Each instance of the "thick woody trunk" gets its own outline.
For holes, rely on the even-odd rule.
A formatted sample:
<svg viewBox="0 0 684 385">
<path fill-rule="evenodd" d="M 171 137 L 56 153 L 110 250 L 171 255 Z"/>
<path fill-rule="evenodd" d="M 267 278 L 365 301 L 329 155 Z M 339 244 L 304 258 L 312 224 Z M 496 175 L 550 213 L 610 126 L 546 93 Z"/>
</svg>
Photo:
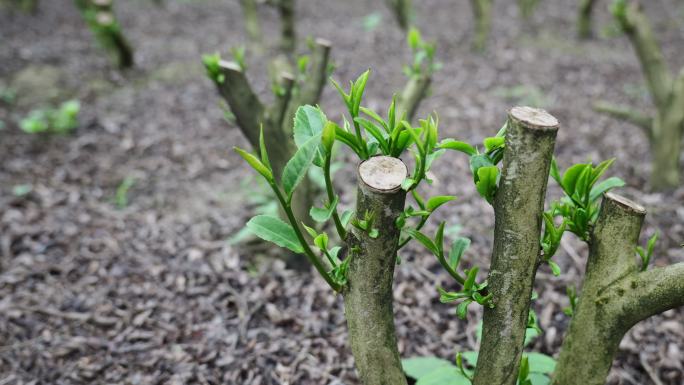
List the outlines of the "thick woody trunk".
<svg viewBox="0 0 684 385">
<path fill-rule="evenodd" d="M 495 238 L 488 282 L 495 306 L 484 310 L 483 335 L 473 385 L 514 385 L 517 379 L 534 280 L 539 261 L 542 214 L 549 172 L 559 122 L 545 111 L 526 107 L 515 107 L 510 111 L 507 128 L 502 172 L 494 202 L 495 216 Z"/>
<path fill-rule="evenodd" d="M 394 223 L 404 209 L 406 192 L 401 189 L 401 184 L 407 175 L 407 169 L 403 162 L 396 158 L 377 156 L 363 162 L 359 167 L 356 218 L 362 221 L 368 212 L 373 218 L 372 227 L 378 229 L 379 235 L 375 238 L 370 237 L 368 232 L 353 226 L 348 234 L 346 258 L 351 258 L 348 274 L 348 284 L 344 292 L 345 314 L 348 323 L 351 346 L 360 380 L 363 385 L 405 385 L 407 381 L 402 369 L 395 332 L 392 299 L 392 283 L 400 232 Z"/>
<path fill-rule="evenodd" d="M 616 194 L 607 193 L 604 197 L 598 220 L 592 233 L 589 256 L 579 301 L 565 337 L 552 382 L 553 385 L 572 385 L 576 384 L 603 385 L 623 335 L 636 323 L 653 315 L 684 304 L 684 263 L 642 272 L 638 271 L 634 255 L 645 213 L 644 207 Z"/>
</svg>

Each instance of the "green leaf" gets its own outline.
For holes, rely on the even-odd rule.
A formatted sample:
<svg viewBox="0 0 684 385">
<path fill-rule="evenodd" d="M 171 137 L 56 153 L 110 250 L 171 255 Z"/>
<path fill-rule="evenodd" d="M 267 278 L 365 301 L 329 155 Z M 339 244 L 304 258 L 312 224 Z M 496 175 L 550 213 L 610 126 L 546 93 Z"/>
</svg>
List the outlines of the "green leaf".
<svg viewBox="0 0 684 385">
<path fill-rule="evenodd" d="M 352 217 L 354 212 L 351 210 L 345 210 L 342 214 L 340 218 L 341 224 L 342 222 L 343 227 L 347 227 Z"/>
<path fill-rule="evenodd" d="M 471 145 L 467 143 L 461 141 L 457 141 L 453 139 L 445 139 L 439 143 L 438 148 L 449 149 L 462 152 L 470 156 L 476 155 L 477 153 L 476 149 Z"/>
<path fill-rule="evenodd" d="M 234 147 L 234 150 L 254 169 L 266 179 L 269 183 L 273 183 L 274 179 L 271 171 L 255 156 L 248 152 L 237 147 Z"/>
<path fill-rule="evenodd" d="M 306 175 L 308 170 L 312 163 L 322 137 L 318 135 L 310 138 L 306 143 L 302 144 L 294 155 L 287 163 L 283 171 L 282 180 L 283 187 L 288 197 L 288 202 L 291 200 L 294 190 Z"/>
<path fill-rule="evenodd" d="M 454 196 L 436 196 L 428 199 L 426 207 L 428 211 L 432 212 L 440 206 L 448 202 L 456 199 L 456 197 Z"/>
<path fill-rule="evenodd" d="M 443 220 L 439 225 L 435 237 L 434 242 L 440 256 L 443 256 L 443 247 L 444 231 L 445 223 Z"/>
<path fill-rule="evenodd" d="M 411 27 L 407 35 L 407 43 L 409 47 L 413 50 L 414 50 L 418 49 L 421 41 L 420 31 L 416 28 L 415 27 Z"/>
<path fill-rule="evenodd" d="M 469 161 L 472 174 L 476 183 L 479 177 L 477 173 L 480 168 L 484 167 L 488 167 L 495 166 L 489 157 L 481 154 L 477 154 L 470 157 Z"/>
<path fill-rule="evenodd" d="M 531 373 L 542 373 L 549 374 L 554 372 L 556 365 L 556 361 L 551 357 L 547 355 L 540 353 L 533 352 L 527 354 L 529 365 L 529 369 Z"/>
<path fill-rule="evenodd" d="M 294 120 L 294 127 L 293 127 L 295 143 L 299 149 L 311 139 L 311 138 L 322 135 L 327 119 L 323 112 L 319 108 L 308 105 L 298 107 Z M 322 143 L 316 154 L 316 163 L 318 166 L 322 166 L 324 158 L 324 149 Z"/>
<path fill-rule="evenodd" d="M 529 381 L 532 385 L 549 385 L 550 383 L 550 378 L 544 374 L 540 373 L 536 373 L 532 372 L 528 377 Z"/>
<path fill-rule="evenodd" d="M 263 125 L 260 126 L 259 147 L 261 158 L 262 163 L 270 170 L 272 170 L 272 167 L 269 160 L 265 143 L 263 129 Z"/>
<path fill-rule="evenodd" d="M 455 270 L 457 267 L 463 254 L 468 248 L 470 246 L 471 240 L 467 238 L 463 237 L 458 237 L 452 244 L 451 249 L 449 253 L 449 265 Z"/>
<path fill-rule="evenodd" d="M 370 72 L 370 69 L 368 69 L 358 77 L 356 81 L 353 84 L 351 92 L 351 101 L 352 109 L 349 113 L 354 117 L 358 116 L 360 106 L 363 95 Z"/>
<path fill-rule="evenodd" d="M 415 385 L 471 385 L 470 380 L 462 375 L 457 367 L 453 365 L 445 366 L 438 368 L 432 372 L 418 379 Z"/>
<path fill-rule="evenodd" d="M 437 247 L 430 238 L 423 234 L 419 231 L 414 229 L 408 229 L 406 231 L 408 235 L 417 240 L 421 243 L 429 250 L 435 255 L 438 256 L 439 254 Z"/>
<path fill-rule="evenodd" d="M 435 357 L 412 357 L 401 361 L 404 372 L 409 378 L 418 379 L 432 372 L 441 367 L 448 366 L 453 366 L 450 361 Z"/>
<path fill-rule="evenodd" d="M 519 382 L 526 380 L 529 375 L 529 363 L 527 355 L 523 355 L 519 369 L 518 378 Z"/>
<path fill-rule="evenodd" d="M 539 332 L 536 328 L 526 328 L 525 334 L 524 345 L 525 346 L 527 346 L 532 342 L 538 337 L 540 333 Z"/>
<path fill-rule="evenodd" d="M 551 260 L 549 260 L 548 263 L 552 271 L 553 275 L 557 277 L 560 276 L 561 272 L 561 270 L 558 264 Z"/>
<path fill-rule="evenodd" d="M 465 352 L 462 352 L 461 355 L 470 365 L 471 366 L 475 367 L 477 363 L 478 357 L 478 352 L 476 351 L 469 351 Z M 479 337 L 478 340 L 479 342 Z"/>
<path fill-rule="evenodd" d="M 486 199 L 491 204 L 496 190 L 498 180 L 499 172 L 498 168 L 495 166 L 489 166 L 487 167 L 481 167 L 477 170 L 478 180 L 476 183 L 476 188 L 480 195 Z"/>
<path fill-rule="evenodd" d="M 264 215 L 260 215 L 252 218 L 246 225 L 255 235 L 264 240 L 274 243 L 279 246 L 284 247 L 296 253 L 303 253 L 303 248 L 299 241 L 293 228 L 288 224 L 275 217 Z"/>
<path fill-rule="evenodd" d="M 468 271 L 467 277 L 463 286 L 465 291 L 468 291 L 472 289 L 474 285 L 479 268 L 478 266 L 475 266 Z"/>
<path fill-rule="evenodd" d="M 379 231 L 377 228 L 373 228 L 368 231 L 368 236 L 373 239 L 376 239 L 379 235 Z"/>
<path fill-rule="evenodd" d="M 621 179 L 617 177 L 611 177 L 593 186 L 590 192 L 590 202 L 594 202 L 603 195 L 603 194 L 611 189 L 624 186 L 625 182 Z"/>
<path fill-rule="evenodd" d="M 483 143 L 487 152 L 489 152 L 495 149 L 503 146 L 505 142 L 505 138 L 503 137 L 489 137 L 484 139 Z"/>
<path fill-rule="evenodd" d="M 471 302 L 469 299 L 458 304 L 456 311 L 457 317 L 462 320 L 465 320 L 467 317 L 467 309 L 469 305 Z"/>
<path fill-rule="evenodd" d="M 319 222 L 325 222 L 329 220 L 339 201 L 339 197 L 336 195 L 332 203 L 323 208 L 311 207 L 309 214 L 314 221 Z"/>
<path fill-rule="evenodd" d="M 582 173 L 585 169 L 592 166 L 585 164 L 575 164 L 568 169 L 564 174 L 562 180 L 561 186 L 568 196 L 572 196 L 575 192 L 577 180 Z"/>
<path fill-rule="evenodd" d="M 327 247 L 329 238 L 327 234 L 326 233 L 322 233 L 317 236 L 316 236 L 314 240 L 314 244 L 320 249 L 323 250 L 327 250 Z"/>
<path fill-rule="evenodd" d="M 614 163 L 615 159 L 616 158 L 612 158 L 604 161 L 600 163 L 597 167 L 593 168 L 590 183 L 591 187 L 592 186 L 596 183 L 609 167 Z"/>
</svg>

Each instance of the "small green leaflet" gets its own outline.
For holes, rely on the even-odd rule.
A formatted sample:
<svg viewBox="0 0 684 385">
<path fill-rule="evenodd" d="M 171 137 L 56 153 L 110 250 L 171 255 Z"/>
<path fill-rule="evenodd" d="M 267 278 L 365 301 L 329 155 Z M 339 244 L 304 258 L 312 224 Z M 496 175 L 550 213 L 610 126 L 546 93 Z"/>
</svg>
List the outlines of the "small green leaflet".
<svg viewBox="0 0 684 385">
<path fill-rule="evenodd" d="M 339 197 L 336 195 L 332 203 L 323 208 L 311 207 L 310 211 L 310 215 L 314 221 L 319 222 L 325 222 L 329 220 L 339 201 Z"/>
<path fill-rule="evenodd" d="M 296 253 L 303 253 L 303 248 L 298 239 L 293 228 L 278 218 L 265 215 L 260 215 L 252 218 L 246 225 L 255 235 L 264 240 L 274 243 L 279 246 L 284 247 Z"/>
<path fill-rule="evenodd" d="M 268 182 L 273 182 L 273 177 L 272 173 L 257 157 L 246 151 L 239 148 L 235 147 L 235 151 L 254 169 L 265 178 Z"/>
<path fill-rule="evenodd" d="M 478 180 L 476 183 L 476 188 L 479 193 L 483 197 L 491 204 L 493 200 L 497 185 L 499 173 L 498 167 L 494 166 L 487 166 L 485 167 L 480 167 L 477 171 Z"/>
<path fill-rule="evenodd" d="M 342 226 L 346 228 L 348 225 L 351 219 L 354 212 L 351 210 L 347 210 L 342 213 L 340 220 L 342 224 Z"/>
<path fill-rule="evenodd" d="M 449 264 L 455 271 L 463 254 L 467 250 L 471 243 L 470 239 L 463 237 L 458 237 L 452 244 L 451 249 L 449 255 Z"/>
<path fill-rule="evenodd" d="M 319 108 L 308 105 L 298 107 L 294 120 L 294 127 L 293 127 L 295 143 L 299 149 L 306 144 L 311 138 L 322 135 L 323 130 L 326 123 L 327 119 L 323 112 Z M 324 161 L 324 149 L 321 143 L 321 147 L 318 149 L 314 163 L 318 166 L 322 166 Z"/>
<path fill-rule="evenodd" d="M 297 186 L 306 175 L 308 170 L 311 165 L 321 140 L 321 135 L 316 135 L 305 142 L 288 162 L 283 170 L 282 181 L 283 187 L 290 202 L 293 192 Z"/>
<path fill-rule="evenodd" d="M 448 202 L 456 199 L 456 197 L 454 196 L 434 196 L 436 197 L 429 198 L 427 202 L 426 207 L 429 212 L 433 211 L 442 205 Z"/>
<path fill-rule="evenodd" d="M 444 149 L 449 149 L 459 151 L 464 153 L 470 156 L 476 155 L 477 153 L 476 149 L 471 145 L 465 142 L 453 140 L 454 139 L 446 139 L 439 143 L 438 147 Z"/>
<path fill-rule="evenodd" d="M 614 188 L 625 186 L 625 182 L 621 179 L 617 177 L 611 177 L 595 185 L 591 188 L 590 195 L 590 202 L 593 202 L 600 198 L 602 194 Z"/>
</svg>

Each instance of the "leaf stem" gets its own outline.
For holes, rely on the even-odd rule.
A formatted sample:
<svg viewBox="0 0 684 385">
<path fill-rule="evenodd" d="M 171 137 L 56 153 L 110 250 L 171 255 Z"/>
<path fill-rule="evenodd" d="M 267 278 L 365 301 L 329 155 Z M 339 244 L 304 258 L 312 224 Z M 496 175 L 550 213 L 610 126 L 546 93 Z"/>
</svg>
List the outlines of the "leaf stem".
<svg viewBox="0 0 684 385">
<path fill-rule="evenodd" d="M 286 201 L 277 185 L 270 183 L 270 185 L 279 200 L 298 239 L 304 250 L 306 256 L 316 269 L 332 289 L 337 292 L 341 291 L 341 286 L 333 280 L 333 279 L 326 270 L 325 266 L 324 266 L 311 249 L 304 236 L 294 215 L 291 206 Z"/>
<path fill-rule="evenodd" d="M 332 155 L 328 152 L 326 155 L 324 167 L 324 177 L 327 195 L 329 204 L 333 203 L 335 196 L 334 189 L 331 178 L 331 161 Z M 332 215 L 338 235 L 343 242 L 346 238 L 346 231 L 344 227 L 338 214 L 337 206 L 333 210 Z"/>
</svg>

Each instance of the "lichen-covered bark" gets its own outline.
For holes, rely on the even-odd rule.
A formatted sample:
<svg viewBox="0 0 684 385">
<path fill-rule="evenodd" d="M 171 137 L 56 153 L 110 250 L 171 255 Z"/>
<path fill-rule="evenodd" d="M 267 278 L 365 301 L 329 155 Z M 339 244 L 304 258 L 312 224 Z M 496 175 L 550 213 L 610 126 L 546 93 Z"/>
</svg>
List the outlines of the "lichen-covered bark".
<svg viewBox="0 0 684 385">
<path fill-rule="evenodd" d="M 426 96 L 431 83 L 431 77 L 427 75 L 419 75 L 415 76 L 411 76 L 403 90 L 398 100 L 397 111 L 399 112 L 398 116 L 402 116 L 405 112 L 407 121 L 412 121 L 413 117 L 414 117 L 420 103 Z"/>
<path fill-rule="evenodd" d="M 684 304 L 684 263 L 639 272 L 635 259 L 635 249 L 645 214 L 643 207 L 617 195 L 609 193 L 604 196 L 598 220 L 593 230 L 590 245 L 590 251 L 579 301 L 565 337 L 552 382 L 553 385 L 572 385 L 576 384 L 603 385 L 623 335 L 636 323 L 653 315 Z"/>
<path fill-rule="evenodd" d="M 398 185 L 394 188 L 386 190 L 378 190 L 370 186 L 359 175 L 357 198 L 356 217 L 362 221 L 366 212 L 373 213 L 373 227 L 379 229 L 379 236 L 373 240 L 367 232 L 354 227 L 348 233 L 346 258 L 351 258 L 348 274 L 348 284 L 343 293 L 351 346 L 360 380 L 363 385 L 405 385 L 407 381 L 402 369 L 395 331 L 392 298 L 393 275 L 400 232 L 394 223 L 404 208 L 406 192 Z"/>
<path fill-rule="evenodd" d="M 503 169 L 494 201 L 495 217 L 495 235 L 489 278 L 489 290 L 493 294 L 494 308 L 485 308 L 484 313 L 482 340 L 473 385 L 514 385 L 517 379 L 535 274 L 537 269 L 540 252 L 540 238 L 543 207 L 550 166 L 559 122 L 545 111 L 524 107 L 515 107 L 509 113 L 503 161 Z"/>
<path fill-rule="evenodd" d="M 578 27 L 578 36 L 582 39 L 587 39 L 593 37 L 592 16 L 593 10 L 596 0 L 580 0 L 580 4 L 578 14 L 577 29 Z"/>
<path fill-rule="evenodd" d="M 473 50 L 478 51 L 484 51 L 486 48 L 487 42 L 491 28 L 492 13 L 492 0 L 471 0 L 471 4 L 473 9 L 475 22 L 475 33 L 472 44 Z"/>
</svg>

